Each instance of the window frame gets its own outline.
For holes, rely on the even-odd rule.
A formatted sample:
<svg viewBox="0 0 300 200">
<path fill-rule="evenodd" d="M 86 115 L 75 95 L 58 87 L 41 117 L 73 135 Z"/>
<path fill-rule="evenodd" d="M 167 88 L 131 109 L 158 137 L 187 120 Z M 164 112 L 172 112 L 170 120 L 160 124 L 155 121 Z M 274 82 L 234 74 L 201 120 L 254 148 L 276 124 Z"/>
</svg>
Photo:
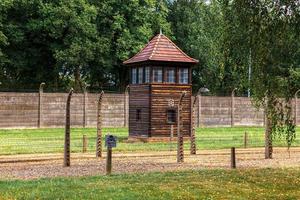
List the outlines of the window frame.
<svg viewBox="0 0 300 200">
<path fill-rule="evenodd" d="M 145 66 L 144 73 L 144 83 L 151 83 L 151 68 L 152 67 L 148 66 L 146 68 Z M 149 69 L 149 74 L 148 75 L 150 76 L 147 76 L 147 72 Z"/>
<path fill-rule="evenodd" d="M 137 67 L 137 83 L 140 84 L 144 83 L 144 67 Z M 140 76 L 141 74 L 141 78 Z"/>
</svg>

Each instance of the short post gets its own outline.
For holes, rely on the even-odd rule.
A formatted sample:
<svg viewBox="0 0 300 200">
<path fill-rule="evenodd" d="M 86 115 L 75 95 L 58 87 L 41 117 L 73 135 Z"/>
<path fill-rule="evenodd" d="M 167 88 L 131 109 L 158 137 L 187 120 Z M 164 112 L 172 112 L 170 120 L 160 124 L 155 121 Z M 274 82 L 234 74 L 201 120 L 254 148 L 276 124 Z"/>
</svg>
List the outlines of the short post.
<svg viewBox="0 0 300 200">
<path fill-rule="evenodd" d="M 248 144 L 248 134 L 246 131 L 244 134 L 244 148 L 247 148 Z"/>
<path fill-rule="evenodd" d="M 236 168 L 236 160 L 235 147 L 232 147 L 231 150 L 231 168 L 234 169 Z"/>
<path fill-rule="evenodd" d="M 112 170 L 112 148 L 115 147 L 116 147 L 116 143 L 117 139 L 115 136 L 111 135 L 106 135 L 105 138 L 105 145 L 107 148 L 106 166 L 106 175 L 110 175 Z"/>
<path fill-rule="evenodd" d="M 46 83 L 42 82 L 39 87 L 39 93 L 38 108 L 38 128 L 40 128 L 42 123 L 41 120 L 42 122 L 42 102 L 43 92 L 43 88 L 45 84 Z"/>
<path fill-rule="evenodd" d="M 128 125 L 128 97 L 129 89 L 129 85 L 127 85 L 125 89 L 124 96 L 124 127 L 127 127 Z"/>
<path fill-rule="evenodd" d="M 100 94 L 98 101 L 97 116 L 97 128 L 96 145 L 96 157 L 102 157 L 102 116 L 101 112 L 102 108 L 102 101 L 104 94 L 103 90 Z"/>
<path fill-rule="evenodd" d="M 88 140 L 86 135 L 83 135 L 83 148 L 82 152 L 85 153 L 87 152 Z"/>
<path fill-rule="evenodd" d="M 111 147 L 107 147 L 107 152 L 106 167 L 106 175 L 110 175 L 111 174 L 112 164 L 112 149 Z"/>
<path fill-rule="evenodd" d="M 177 163 L 181 163 L 184 162 L 184 156 L 183 139 L 183 135 L 181 131 L 181 104 L 183 99 L 186 94 L 186 92 L 183 92 L 180 97 L 177 108 Z"/>
<path fill-rule="evenodd" d="M 172 151 L 172 143 L 174 135 L 174 129 L 173 125 L 171 125 L 170 134 L 170 151 Z"/>
<path fill-rule="evenodd" d="M 71 88 L 68 95 L 66 106 L 66 115 L 65 132 L 65 136 L 64 153 L 64 165 L 65 167 L 69 167 L 70 165 L 70 107 L 71 97 L 73 93 L 73 88 Z"/>
</svg>

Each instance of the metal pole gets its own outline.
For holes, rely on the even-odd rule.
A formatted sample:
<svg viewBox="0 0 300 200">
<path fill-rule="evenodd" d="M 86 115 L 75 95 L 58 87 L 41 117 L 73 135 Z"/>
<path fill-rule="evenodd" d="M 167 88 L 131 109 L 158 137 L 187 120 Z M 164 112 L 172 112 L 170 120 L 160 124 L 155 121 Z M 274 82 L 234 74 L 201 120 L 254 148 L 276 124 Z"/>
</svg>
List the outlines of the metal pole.
<svg viewBox="0 0 300 200">
<path fill-rule="evenodd" d="M 298 108 L 297 104 L 298 94 L 300 91 L 300 89 L 296 91 L 294 95 L 295 99 L 294 115 L 295 126 L 296 125 L 297 127 L 297 112 Z"/>
<path fill-rule="evenodd" d="M 100 94 L 98 101 L 97 118 L 97 129 L 96 146 L 96 157 L 102 157 L 102 116 L 101 112 L 102 108 L 102 102 L 104 94 L 104 92 L 103 90 Z"/>
<path fill-rule="evenodd" d="M 129 91 L 129 85 L 127 85 L 125 89 L 124 96 L 124 127 L 127 127 L 128 125 L 128 112 L 127 114 L 128 107 L 128 103 L 127 98 L 129 94 L 128 95 Z"/>
<path fill-rule="evenodd" d="M 237 88 L 234 88 L 231 93 L 231 127 L 235 126 L 234 125 L 234 102 L 235 104 L 234 99 L 234 93 L 236 89 L 237 91 Z"/>
<path fill-rule="evenodd" d="M 186 94 L 186 92 L 183 92 L 180 97 L 177 107 L 177 163 L 181 163 L 184 162 L 184 157 L 183 140 L 183 134 L 181 132 L 181 104 L 183 99 Z"/>
<path fill-rule="evenodd" d="M 42 100 L 43 92 L 43 88 L 45 84 L 46 83 L 42 82 L 39 87 L 39 93 L 38 108 L 38 128 L 42 127 L 41 126 L 42 116 L 41 117 L 42 109 Z"/>
<path fill-rule="evenodd" d="M 73 92 L 73 88 L 71 88 L 68 95 L 66 106 L 66 117 L 65 132 L 65 136 L 64 153 L 64 166 L 66 167 L 70 166 L 70 105 L 71 99 Z"/>
</svg>

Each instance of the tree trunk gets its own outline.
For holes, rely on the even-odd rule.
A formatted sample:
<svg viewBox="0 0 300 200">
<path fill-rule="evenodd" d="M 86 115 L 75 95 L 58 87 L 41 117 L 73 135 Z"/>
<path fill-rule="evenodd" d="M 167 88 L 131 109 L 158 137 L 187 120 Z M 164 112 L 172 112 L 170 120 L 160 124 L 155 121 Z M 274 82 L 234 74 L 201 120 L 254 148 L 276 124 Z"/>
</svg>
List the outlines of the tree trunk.
<svg viewBox="0 0 300 200">
<path fill-rule="evenodd" d="M 266 118 L 265 131 L 265 159 L 272 159 L 273 148 L 272 143 L 272 126 L 270 117 L 267 114 Z M 268 113 L 267 111 L 266 114 Z"/>
</svg>

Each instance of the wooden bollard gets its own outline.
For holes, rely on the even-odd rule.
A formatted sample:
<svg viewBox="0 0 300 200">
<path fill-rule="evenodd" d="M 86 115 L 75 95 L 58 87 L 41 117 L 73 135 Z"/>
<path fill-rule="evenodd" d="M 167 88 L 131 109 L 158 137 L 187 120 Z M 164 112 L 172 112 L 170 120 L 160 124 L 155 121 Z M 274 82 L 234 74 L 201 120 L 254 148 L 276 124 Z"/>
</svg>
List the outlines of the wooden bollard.
<svg viewBox="0 0 300 200">
<path fill-rule="evenodd" d="M 235 147 L 232 147 L 231 150 L 231 168 L 234 169 L 236 168 L 236 158 L 235 151 Z"/>
<path fill-rule="evenodd" d="M 113 148 L 109 147 L 107 149 L 106 165 L 106 175 L 110 175 L 111 174 L 112 166 L 112 149 Z"/>
<path fill-rule="evenodd" d="M 86 135 L 83 135 L 83 147 L 82 152 L 85 153 L 87 152 L 88 140 Z"/>
<path fill-rule="evenodd" d="M 247 148 L 248 144 L 248 134 L 246 131 L 244 134 L 244 148 Z"/>
</svg>

